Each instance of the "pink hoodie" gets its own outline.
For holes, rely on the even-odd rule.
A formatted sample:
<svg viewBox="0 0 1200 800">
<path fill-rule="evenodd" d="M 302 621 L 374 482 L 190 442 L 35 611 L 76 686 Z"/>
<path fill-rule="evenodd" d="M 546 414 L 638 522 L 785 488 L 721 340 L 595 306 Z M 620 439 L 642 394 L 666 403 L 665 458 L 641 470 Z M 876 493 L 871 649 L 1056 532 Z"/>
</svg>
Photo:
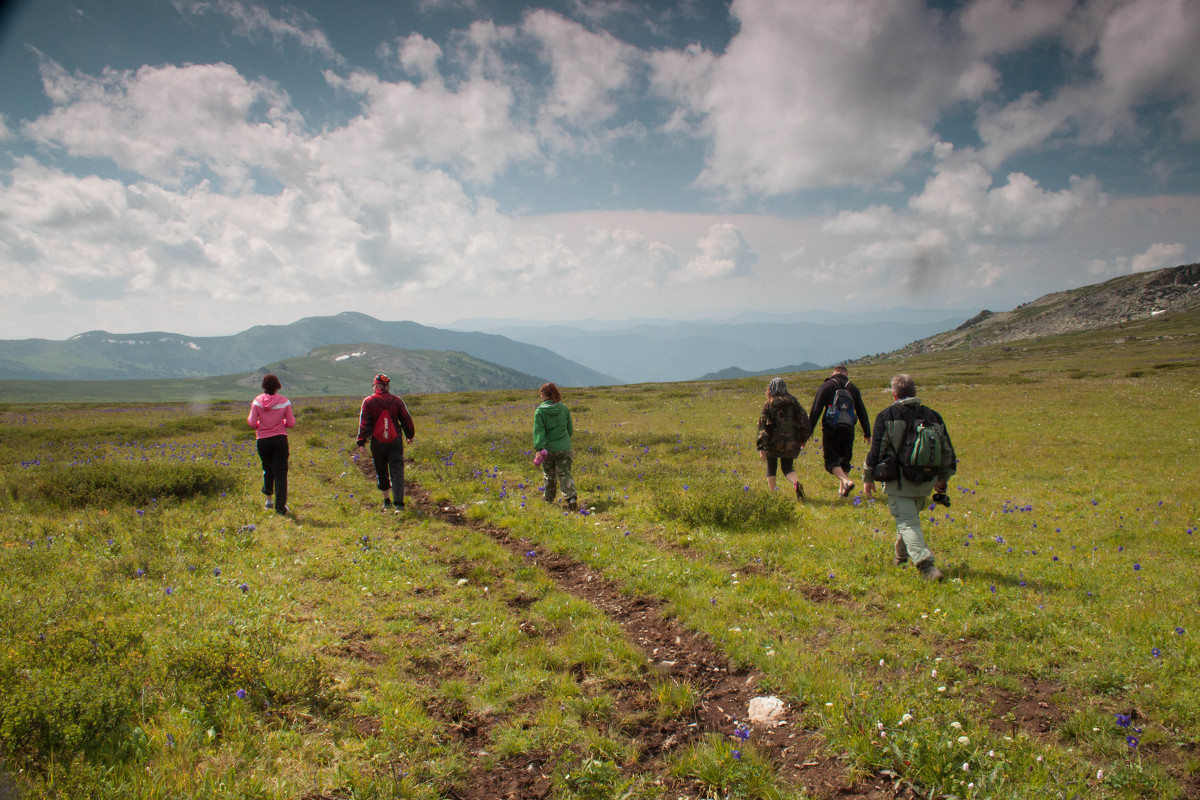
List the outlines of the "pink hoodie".
<svg viewBox="0 0 1200 800">
<path fill-rule="evenodd" d="M 253 402 L 247 422 L 250 427 L 257 430 L 256 438 L 259 439 L 286 434 L 286 429 L 294 427 L 296 423 L 292 406 L 289 400 L 281 395 L 271 395 L 263 393 L 259 395 Z"/>
</svg>

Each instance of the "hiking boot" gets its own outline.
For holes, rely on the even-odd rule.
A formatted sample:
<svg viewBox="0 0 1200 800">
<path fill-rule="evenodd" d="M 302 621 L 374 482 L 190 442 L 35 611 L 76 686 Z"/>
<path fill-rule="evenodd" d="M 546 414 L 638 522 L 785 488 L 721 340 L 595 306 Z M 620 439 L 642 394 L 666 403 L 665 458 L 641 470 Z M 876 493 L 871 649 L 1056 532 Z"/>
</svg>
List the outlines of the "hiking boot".
<svg viewBox="0 0 1200 800">
<path fill-rule="evenodd" d="M 944 577 L 942 572 L 935 566 L 931 563 L 923 565 L 917 565 L 921 575 L 925 580 L 932 582 L 941 582 Z"/>
<path fill-rule="evenodd" d="M 573 497 L 568 500 L 567 505 L 569 510 L 573 511 L 577 510 L 577 499 Z"/>
<path fill-rule="evenodd" d="M 403 501 L 394 504 L 394 512 L 399 515 L 405 511 L 405 505 Z"/>
<path fill-rule="evenodd" d="M 898 567 L 908 561 L 908 554 L 905 546 L 903 540 L 897 539 L 895 543 L 894 552 L 894 557 L 892 561 L 893 565 Z"/>
<path fill-rule="evenodd" d="M 805 498 L 804 490 L 803 486 L 801 482 L 797 481 L 795 488 L 796 497 L 798 501 L 803 502 Z"/>
</svg>

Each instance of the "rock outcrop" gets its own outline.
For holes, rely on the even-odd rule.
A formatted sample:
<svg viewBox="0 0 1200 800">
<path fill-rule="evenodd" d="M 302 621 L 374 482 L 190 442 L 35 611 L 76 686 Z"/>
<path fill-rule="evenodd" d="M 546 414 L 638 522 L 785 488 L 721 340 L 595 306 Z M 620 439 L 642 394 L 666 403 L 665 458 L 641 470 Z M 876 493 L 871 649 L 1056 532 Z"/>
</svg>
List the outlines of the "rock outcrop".
<svg viewBox="0 0 1200 800">
<path fill-rule="evenodd" d="M 1121 323 L 1200 308 L 1200 263 L 1115 278 L 1105 282 L 1067 291 L 1052 293 L 1005 312 L 982 311 L 953 330 L 916 341 L 883 357 L 906 357 L 954 348 L 987 346 L 1047 336 L 1102 328 Z"/>
</svg>

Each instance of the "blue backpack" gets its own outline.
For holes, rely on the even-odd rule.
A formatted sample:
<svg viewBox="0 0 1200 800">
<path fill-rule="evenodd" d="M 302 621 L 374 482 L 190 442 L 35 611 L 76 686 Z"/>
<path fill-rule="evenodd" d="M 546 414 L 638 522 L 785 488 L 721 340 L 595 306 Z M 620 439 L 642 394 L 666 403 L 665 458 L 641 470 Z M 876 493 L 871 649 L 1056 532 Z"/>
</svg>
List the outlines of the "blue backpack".
<svg viewBox="0 0 1200 800">
<path fill-rule="evenodd" d="M 836 390 L 833 400 L 826 409 L 824 417 L 825 427 L 849 429 L 853 429 L 857 421 L 853 396 L 845 387 Z"/>
</svg>

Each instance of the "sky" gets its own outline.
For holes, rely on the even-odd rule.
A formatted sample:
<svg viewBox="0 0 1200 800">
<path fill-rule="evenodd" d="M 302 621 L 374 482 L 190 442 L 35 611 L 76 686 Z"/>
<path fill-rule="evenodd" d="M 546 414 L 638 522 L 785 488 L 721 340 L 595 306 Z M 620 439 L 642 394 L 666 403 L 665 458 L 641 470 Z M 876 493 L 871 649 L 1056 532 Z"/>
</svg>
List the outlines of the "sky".
<svg viewBox="0 0 1200 800">
<path fill-rule="evenodd" d="M 852 314 L 899 307 L 1005 310 L 1049 292 L 1200 259 L 1200 0 L 675 0 L 555 0 L 527 3 L 484 0 L 121 0 L 16 0 L 0 16 L 0 338 L 65 338 L 89 330 L 217 335 L 346 310 L 440 326 L 471 318 L 547 320 L 707 319 L 820 310 Z"/>
</svg>

